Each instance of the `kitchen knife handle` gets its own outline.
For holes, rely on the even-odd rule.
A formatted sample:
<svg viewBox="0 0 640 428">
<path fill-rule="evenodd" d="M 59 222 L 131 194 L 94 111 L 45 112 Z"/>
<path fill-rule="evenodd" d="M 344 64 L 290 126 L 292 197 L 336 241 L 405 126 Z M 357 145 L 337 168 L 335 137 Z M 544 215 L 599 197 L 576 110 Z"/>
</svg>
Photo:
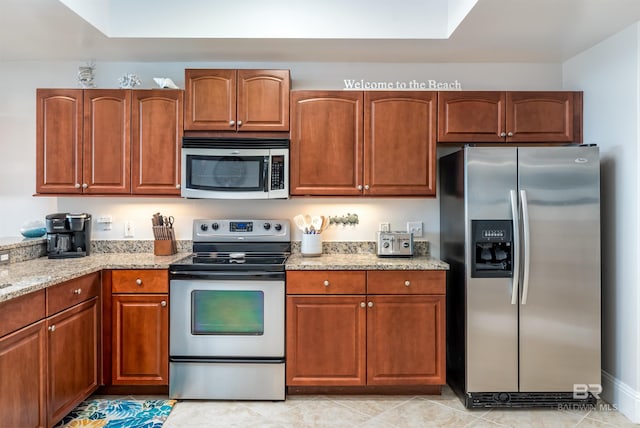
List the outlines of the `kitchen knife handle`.
<svg viewBox="0 0 640 428">
<path fill-rule="evenodd" d="M 511 304 L 513 305 L 517 304 L 519 287 L 520 267 L 520 227 L 519 220 L 518 197 L 516 190 L 510 190 L 510 196 L 513 225 L 513 268 L 512 287 Z"/>
<path fill-rule="evenodd" d="M 523 288 L 521 305 L 527 304 L 529 284 L 530 260 L 530 225 L 529 216 L 527 195 L 525 190 L 521 190 L 520 195 L 522 207 L 523 227 L 524 260 L 523 273 Z"/>
</svg>

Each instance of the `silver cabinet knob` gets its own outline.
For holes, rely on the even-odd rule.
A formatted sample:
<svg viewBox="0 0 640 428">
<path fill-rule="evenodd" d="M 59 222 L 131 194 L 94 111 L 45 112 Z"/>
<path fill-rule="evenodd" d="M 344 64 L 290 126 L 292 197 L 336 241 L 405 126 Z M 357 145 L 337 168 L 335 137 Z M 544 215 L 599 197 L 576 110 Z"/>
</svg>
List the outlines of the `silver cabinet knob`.
<svg viewBox="0 0 640 428">
<path fill-rule="evenodd" d="M 76 183 L 74 187 L 77 189 L 78 189 L 82 186 L 78 183 Z"/>
<path fill-rule="evenodd" d="M 514 134 L 513 132 L 509 132 L 508 131 L 507 136 L 511 137 L 515 135 Z"/>
<path fill-rule="evenodd" d="M 167 302 L 163 300 L 164 301 L 160 301 L 162 302 L 160 303 L 162 307 L 166 307 L 167 306 Z"/>
<path fill-rule="evenodd" d="M 235 121 L 233 120 L 232 119 L 229 123 L 230 126 L 234 126 L 235 125 Z"/>
<path fill-rule="evenodd" d="M 243 123 L 240 119 L 237 123 L 238 127 L 242 126 L 243 124 Z"/>
<path fill-rule="evenodd" d="M 506 133 L 505 132 L 501 132 L 500 135 L 500 137 L 505 137 L 506 135 Z"/>
<path fill-rule="evenodd" d="M 365 302 L 361 302 L 360 305 L 360 307 L 364 308 L 366 306 Z"/>
<path fill-rule="evenodd" d="M 409 280 L 406 280 L 404 283 L 404 285 L 408 287 L 411 284 Z"/>
<path fill-rule="evenodd" d="M 369 190 L 370 186 L 369 185 L 365 185 L 364 188 L 365 190 Z"/>
<path fill-rule="evenodd" d="M 367 305 L 369 308 L 373 307 L 373 302 L 369 301 Z"/>
<path fill-rule="evenodd" d="M 82 291 L 80 288 L 78 289 L 73 290 L 73 294 L 78 295 L 80 295 Z"/>
<path fill-rule="evenodd" d="M 324 286 L 327 287 L 331 284 L 330 283 L 328 280 L 325 280 L 323 283 Z"/>
<path fill-rule="evenodd" d="M 363 186 L 361 185 L 359 185 L 357 186 L 358 190 L 362 190 L 363 188 Z"/>
<path fill-rule="evenodd" d="M 175 187 L 177 188 L 175 189 L 180 189 L 181 187 L 180 183 L 179 185 L 178 183 Z"/>
<path fill-rule="evenodd" d="M 142 280 L 138 278 L 139 279 L 135 279 L 137 280 L 135 281 L 137 285 L 141 286 L 142 284 Z"/>
<path fill-rule="evenodd" d="M 85 189 L 89 187 L 87 183 L 83 183 L 82 186 L 83 189 Z"/>
<path fill-rule="evenodd" d="M 56 328 L 55 325 L 52 325 L 48 327 L 48 329 L 50 332 L 54 332 Z"/>
</svg>

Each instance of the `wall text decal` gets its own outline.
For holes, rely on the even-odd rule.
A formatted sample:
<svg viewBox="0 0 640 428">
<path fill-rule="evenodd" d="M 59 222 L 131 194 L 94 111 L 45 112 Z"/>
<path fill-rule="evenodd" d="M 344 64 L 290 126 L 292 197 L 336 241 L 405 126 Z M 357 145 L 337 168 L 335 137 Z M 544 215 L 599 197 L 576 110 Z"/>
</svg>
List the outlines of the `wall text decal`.
<svg viewBox="0 0 640 428">
<path fill-rule="evenodd" d="M 462 86 L 460 80 L 448 81 L 441 81 L 433 80 L 419 81 L 414 79 L 409 81 L 372 81 L 361 79 L 344 79 L 344 89 L 347 90 L 462 90 Z"/>
</svg>

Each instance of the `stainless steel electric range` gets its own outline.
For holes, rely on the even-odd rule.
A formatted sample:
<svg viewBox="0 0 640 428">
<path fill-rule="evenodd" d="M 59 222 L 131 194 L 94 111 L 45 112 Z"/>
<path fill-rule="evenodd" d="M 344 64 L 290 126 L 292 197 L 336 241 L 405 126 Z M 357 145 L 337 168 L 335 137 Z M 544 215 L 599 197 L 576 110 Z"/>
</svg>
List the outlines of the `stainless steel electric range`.
<svg viewBox="0 0 640 428">
<path fill-rule="evenodd" d="M 276 219 L 213 219 L 209 220 L 195 220 L 193 224 L 193 254 L 170 266 L 170 369 L 169 394 L 172 399 L 285 400 L 285 263 L 291 249 L 289 220 Z"/>
</svg>

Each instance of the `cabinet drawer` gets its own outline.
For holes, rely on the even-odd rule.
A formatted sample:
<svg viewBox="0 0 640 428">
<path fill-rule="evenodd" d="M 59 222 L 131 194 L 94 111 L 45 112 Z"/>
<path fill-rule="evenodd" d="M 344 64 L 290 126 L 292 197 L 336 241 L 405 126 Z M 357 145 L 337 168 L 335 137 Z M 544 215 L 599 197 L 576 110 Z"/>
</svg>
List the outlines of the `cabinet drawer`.
<svg viewBox="0 0 640 428">
<path fill-rule="evenodd" d="M 366 290 L 366 276 L 364 271 L 291 271 L 287 272 L 286 290 L 287 294 L 364 294 Z"/>
<path fill-rule="evenodd" d="M 53 286 L 46 289 L 46 309 L 47 316 L 54 314 L 82 302 L 99 295 L 100 289 L 100 273 L 97 272 Z"/>
<path fill-rule="evenodd" d="M 168 293 L 168 289 L 169 283 L 167 270 L 161 270 L 151 269 L 149 270 L 116 270 L 112 271 L 112 293 Z"/>
<path fill-rule="evenodd" d="M 0 303 L 0 337 L 17 330 L 45 317 L 45 290 L 40 290 Z"/>
<path fill-rule="evenodd" d="M 371 271 L 367 272 L 367 293 L 372 294 L 445 294 L 446 284 L 446 272 L 437 270 L 425 271 L 412 271 Z"/>
</svg>

